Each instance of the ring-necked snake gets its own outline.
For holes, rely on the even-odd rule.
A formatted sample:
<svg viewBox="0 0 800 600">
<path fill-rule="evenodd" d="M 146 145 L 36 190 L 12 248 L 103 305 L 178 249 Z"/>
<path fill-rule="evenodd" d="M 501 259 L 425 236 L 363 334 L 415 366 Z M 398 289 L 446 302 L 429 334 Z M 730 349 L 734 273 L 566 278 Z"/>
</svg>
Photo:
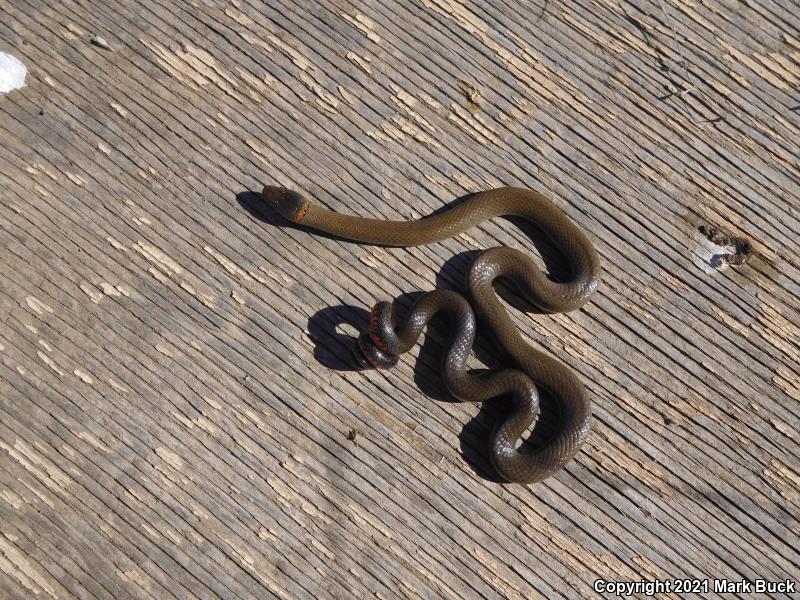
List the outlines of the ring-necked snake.
<svg viewBox="0 0 800 600">
<path fill-rule="evenodd" d="M 507 418 L 497 426 L 491 440 L 490 458 L 499 474 L 509 482 L 534 483 L 556 472 L 575 455 L 587 437 L 591 422 L 591 405 L 584 386 L 571 371 L 556 359 L 535 349 L 520 336 L 491 285 L 498 276 L 510 280 L 527 300 L 544 312 L 566 312 L 582 306 L 597 287 L 600 268 L 599 258 L 588 237 L 558 208 L 544 196 L 532 190 L 506 187 L 483 192 L 444 212 L 415 221 L 399 222 L 361 218 L 331 211 L 314 204 L 299 193 L 268 185 L 263 191 L 264 199 L 289 220 L 351 241 L 387 246 L 408 246 L 423 245 L 449 238 L 496 216 L 519 216 L 532 222 L 555 244 L 569 263 L 571 273 L 567 280 L 557 282 L 548 278 L 528 255 L 504 246 L 481 251 L 469 268 L 466 287 L 473 304 L 455 292 L 438 290 L 425 293 L 415 303 L 402 323 L 397 324 L 392 303 L 379 301 L 371 311 L 370 330 L 359 337 L 354 354 L 364 367 L 387 368 L 396 364 L 399 355 L 410 350 L 433 315 L 442 311 L 451 317 L 452 338 L 444 358 L 443 379 L 449 391 L 460 401 L 480 402 L 500 396 L 509 397 L 511 405 Z M 507 368 L 472 374 L 465 367 L 476 333 L 476 313 L 478 322 L 495 341 Z M 521 438 L 539 416 L 538 386 L 547 390 L 558 406 L 559 421 L 550 437 L 537 448 L 521 443 Z"/>
</svg>

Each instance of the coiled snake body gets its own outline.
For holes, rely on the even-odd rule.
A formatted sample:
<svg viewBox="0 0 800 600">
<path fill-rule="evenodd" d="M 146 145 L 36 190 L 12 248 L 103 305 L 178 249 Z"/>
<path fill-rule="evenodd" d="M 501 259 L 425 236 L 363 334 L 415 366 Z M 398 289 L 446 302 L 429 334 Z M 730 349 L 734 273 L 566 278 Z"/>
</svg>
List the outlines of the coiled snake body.
<svg viewBox="0 0 800 600">
<path fill-rule="evenodd" d="M 571 370 L 549 355 L 536 350 L 520 336 L 491 285 L 497 277 L 509 278 L 527 300 L 544 312 L 565 312 L 580 307 L 597 287 L 600 268 L 599 259 L 589 239 L 567 216 L 542 194 L 521 188 L 501 188 L 479 193 L 459 205 L 440 214 L 415 221 L 401 222 L 367 219 L 331 211 L 314 204 L 299 193 L 268 185 L 263 192 L 264 199 L 287 219 L 336 236 L 358 242 L 389 246 L 422 245 L 449 238 L 496 216 L 518 216 L 533 222 L 559 248 L 570 265 L 571 275 L 567 281 L 553 282 L 538 268 L 531 257 L 515 249 L 499 247 L 482 251 L 471 264 L 467 276 L 467 290 L 472 299 L 472 306 L 462 295 L 448 291 L 431 291 L 419 297 L 403 323 L 397 326 L 392 303 L 379 301 L 372 309 L 370 331 L 359 336 L 355 355 L 365 367 L 386 368 L 396 365 L 399 355 L 410 350 L 430 319 L 441 311 L 451 316 L 453 336 L 444 358 L 443 377 L 448 390 L 461 401 L 478 402 L 505 395 L 512 401 L 508 417 L 497 426 L 491 440 L 490 458 L 499 474 L 509 482 L 534 483 L 556 472 L 575 455 L 587 437 L 591 422 L 591 405 L 584 387 Z M 480 325 L 494 338 L 508 368 L 468 374 L 465 364 L 475 338 L 476 322 L 473 307 Z M 546 389 L 558 405 L 560 418 L 554 433 L 538 448 L 518 444 L 521 437 L 537 419 L 540 407 L 537 386 Z"/>
</svg>

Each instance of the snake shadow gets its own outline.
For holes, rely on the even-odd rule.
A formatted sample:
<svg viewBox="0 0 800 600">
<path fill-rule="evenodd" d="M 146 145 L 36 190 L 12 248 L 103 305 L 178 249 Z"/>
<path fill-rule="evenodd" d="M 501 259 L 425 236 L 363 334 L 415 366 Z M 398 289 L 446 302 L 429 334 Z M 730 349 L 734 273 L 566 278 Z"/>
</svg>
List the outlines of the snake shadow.
<svg viewBox="0 0 800 600">
<path fill-rule="evenodd" d="M 356 371 L 361 369 L 352 356 L 356 337 L 347 333 L 348 329 L 356 334 L 369 328 L 369 307 L 339 305 L 321 309 L 308 320 L 309 335 L 314 344 L 314 358 L 324 367 L 340 371 Z M 495 470 L 489 458 L 489 439 L 495 427 L 505 415 L 504 398 L 500 397 L 481 404 L 479 411 L 462 429 L 459 438 L 461 455 L 477 476 L 499 484 L 506 483 Z M 448 392 L 441 377 L 441 365 L 450 335 L 446 317 L 438 316 L 433 318 L 426 329 L 413 370 L 414 382 L 423 394 L 436 401 L 457 402 Z M 556 281 L 568 278 L 570 274 L 568 263 L 560 252 L 539 228 L 522 218 L 503 217 L 512 222 L 532 243 L 548 277 Z M 319 237 L 353 243 L 347 240 L 287 221 L 263 201 L 260 192 L 246 191 L 235 195 L 239 205 L 256 219 L 274 226 L 297 229 Z M 464 292 L 466 276 L 470 265 L 482 250 L 471 250 L 454 255 L 446 261 L 436 275 L 436 288 Z M 477 360 L 490 369 L 501 367 L 504 359 L 492 342 L 480 334 L 480 323 L 478 335 L 472 351 Z M 532 313 L 543 312 L 523 298 L 512 283 L 500 280 L 494 284 L 499 297 L 512 307 L 523 312 Z M 523 444 L 535 448 L 548 437 L 557 421 L 546 408 L 546 394 L 541 392 L 543 411 L 533 433 Z M 418 291 L 403 294 L 395 299 L 400 322 L 415 300 L 425 292 Z M 474 196 L 469 194 L 455 199 L 433 212 L 430 216 L 444 212 Z M 473 374 L 485 369 L 470 369 Z"/>
<path fill-rule="evenodd" d="M 268 206 L 263 200 L 261 193 L 248 190 L 236 194 L 236 201 L 245 211 L 258 220 L 272 225 L 279 226 L 286 224 L 286 220 Z"/>
</svg>

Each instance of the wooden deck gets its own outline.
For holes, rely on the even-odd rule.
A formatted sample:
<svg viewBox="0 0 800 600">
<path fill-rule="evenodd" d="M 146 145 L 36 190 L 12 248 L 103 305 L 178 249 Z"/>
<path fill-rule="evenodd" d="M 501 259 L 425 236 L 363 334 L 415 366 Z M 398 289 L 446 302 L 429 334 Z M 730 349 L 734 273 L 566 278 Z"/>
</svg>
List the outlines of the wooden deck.
<svg viewBox="0 0 800 600">
<path fill-rule="evenodd" d="M 0 598 L 112 598 L 591 597 L 594 580 L 629 581 L 683 578 L 800 579 L 800 406 L 800 13 L 795 2 L 654 0 L 596 3 L 430 0 L 396 3 L 331 0 L 306 11 L 304 2 L 0 1 L 0 50 L 18 57 L 29 69 L 27 85 L 0 99 Z M 429 344 L 388 373 L 347 371 L 350 341 L 372 302 L 438 286 L 457 287 L 475 249 L 501 244 L 532 248 L 515 224 L 499 219 L 450 241 L 415 249 L 377 249 L 309 235 L 258 207 L 263 183 L 279 183 L 307 192 L 330 208 L 380 218 L 418 218 L 469 192 L 513 184 L 547 192 L 592 238 L 604 263 L 602 287 L 585 309 L 565 315 L 512 314 L 527 338 L 571 365 L 591 391 L 596 423 L 586 449 L 554 479 L 529 487 L 494 482 L 482 452 L 495 413 L 446 400 L 437 372 L 443 331 L 434 327 Z"/>
</svg>

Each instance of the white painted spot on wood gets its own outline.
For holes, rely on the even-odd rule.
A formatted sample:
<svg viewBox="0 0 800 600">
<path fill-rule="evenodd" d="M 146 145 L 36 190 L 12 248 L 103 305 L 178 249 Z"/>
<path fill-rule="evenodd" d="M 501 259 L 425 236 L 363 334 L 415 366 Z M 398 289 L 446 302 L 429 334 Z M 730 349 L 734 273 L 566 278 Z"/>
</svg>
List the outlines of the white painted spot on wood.
<svg viewBox="0 0 800 600">
<path fill-rule="evenodd" d="M 90 38 L 90 42 L 94 45 L 98 47 L 106 50 L 110 50 L 111 48 L 107 41 L 103 37 L 96 35 L 92 35 Z"/>
<path fill-rule="evenodd" d="M 0 51 L 0 94 L 7 93 L 20 88 L 24 87 L 27 73 L 27 69 L 21 61 L 12 55 Z"/>
<path fill-rule="evenodd" d="M 251 27 L 255 25 L 253 20 L 243 13 L 237 10 L 226 8 L 224 12 L 235 21 L 241 25 L 245 27 Z"/>
<path fill-rule="evenodd" d="M 380 43 L 381 39 L 379 35 L 374 32 L 374 22 L 369 18 L 361 14 L 356 14 L 354 18 L 344 12 L 341 16 L 347 21 L 364 34 L 367 38 L 376 43 Z"/>
<path fill-rule="evenodd" d="M 48 582 L 48 577 L 36 566 L 27 559 L 25 554 L 12 541 L 13 536 L 4 533 L 0 538 L 0 553 L 10 564 L 14 568 L 4 567 L 3 571 L 30 591 L 32 595 L 39 595 L 42 591 L 52 597 L 56 597 L 56 590 Z"/>
<path fill-rule="evenodd" d="M 111 101 L 110 105 L 120 116 L 125 117 L 129 114 L 128 113 L 122 106 L 117 103 Z"/>
<path fill-rule="evenodd" d="M 372 60 L 368 57 L 364 57 L 357 54 L 351 51 L 347 53 L 346 58 L 356 64 L 361 68 L 367 73 L 371 75 L 372 74 L 372 70 L 369 64 Z"/>
<path fill-rule="evenodd" d="M 795 440 L 797 433 L 795 429 L 787 423 L 777 418 L 772 418 L 770 420 L 775 429 L 779 431 L 791 440 Z"/>
<path fill-rule="evenodd" d="M 204 430 L 213 435 L 219 431 L 217 427 L 209 420 L 203 417 L 199 417 L 194 420 L 194 423 L 199 427 Z"/>
<path fill-rule="evenodd" d="M 68 39 L 72 39 L 74 40 L 79 38 L 85 36 L 87 32 L 74 23 L 68 23 L 65 25 L 66 31 L 62 31 Z M 75 35 L 67 35 L 67 32 L 70 32 Z"/>
<path fill-rule="evenodd" d="M 208 295 L 198 291 L 192 286 L 183 280 L 180 284 L 180 287 L 197 299 L 203 304 L 208 307 L 212 307 L 213 305 L 212 301 L 213 299 Z"/>
<path fill-rule="evenodd" d="M 169 357 L 173 357 L 174 356 L 171 351 L 169 347 L 163 344 L 159 343 L 155 345 L 155 349 L 162 354 Z"/>
<path fill-rule="evenodd" d="M 58 491 L 62 490 L 72 483 L 72 479 L 52 461 L 40 453 L 42 445 L 36 444 L 35 448 L 18 438 L 12 448 L 0 440 L 0 448 L 6 452 L 28 471 L 50 488 Z"/>
<path fill-rule="evenodd" d="M 262 272 L 266 273 L 269 277 L 275 281 L 284 285 L 291 285 L 295 283 L 294 279 L 293 279 L 281 271 L 273 271 L 263 266 L 259 267 Z"/>
<path fill-rule="evenodd" d="M 772 377 L 771 381 L 777 386 L 793 400 L 800 401 L 800 380 L 791 372 L 786 367 L 780 366 L 776 368 L 776 374 Z"/>
<path fill-rule="evenodd" d="M 100 286 L 104 294 L 111 296 L 119 297 L 121 295 L 119 291 L 111 284 L 107 282 L 100 282 Z"/>
<path fill-rule="evenodd" d="M 174 469 L 179 469 L 183 466 L 183 462 L 178 455 L 167 448 L 162 446 L 155 450 L 156 454 L 160 457 L 167 463 L 171 465 Z"/>
<path fill-rule="evenodd" d="M 65 172 L 66 176 L 74 183 L 82 187 L 84 186 L 86 182 L 83 178 L 76 174 L 69 172 Z"/>
<path fill-rule="evenodd" d="M 101 440 L 91 433 L 87 431 L 77 432 L 76 436 L 80 439 L 85 441 L 96 448 L 102 451 L 107 452 L 111 449 L 104 444 Z"/>
<path fill-rule="evenodd" d="M 210 406 L 216 410 L 220 410 L 222 409 L 222 405 L 213 399 L 204 396 L 203 399 Z"/>
<path fill-rule="evenodd" d="M 175 261 L 162 251 L 155 247 L 147 243 L 140 240 L 134 245 L 134 249 L 148 260 L 177 274 L 183 273 L 183 269 Z"/>
<path fill-rule="evenodd" d="M 80 369 L 75 369 L 73 372 L 76 376 L 86 383 L 89 384 L 93 384 L 94 380 L 89 374 L 84 371 Z"/>
<path fill-rule="evenodd" d="M 37 351 L 37 354 L 42 361 L 55 372 L 60 376 L 64 376 L 64 373 L 52 359 L 41 351 Z"/>
<path fill-rule="evenodd" d="M 107 235 L 106 240 L 113 247 L 118 250 L 122 251 L 127 252 L 127 248 L 121 243 L 112 237 Z"/>
<path fill-rule="evenodd" d="M 355 105 L 355 96 L 348 91 L 347 89 L 338 84 L 337 89 L 339 93 L 346 102 L 351 105 Z"/>
<path fill-rule="evenodd" d="M 122 394 L 127 394 L 127 390 L 124 386 L 117 382 L 112 378 L 109 378 L 108 381 L 112 388 L 113 388 L 118 392 Z"/>
<path fill-rule="evenodd" d="M 214 258 L 225 270 L 234 275 L 236 275 L 248 281 L 252 281 L 251 277 L 242 269 L 232 261 L 219 252 L 209 246 L 205 246 L 204 250 Z"/>
<path fill-rule="evenodd" d="M 27 296 L 26 301 L 27 305 L 39 315 L 44 314 L 44 312 L 53 313 L 54 311 L 51 307 L 46 304 L 33 296 Z"/>
<path fill-rule="evenodd" d="M 156 42 L 145 39 L 140 40 L 156 55 L 156 60 L 168 73 L 179 81 L 198 90 L 212 83 L 232 97 L 243 102 L 243 98 L 235 90 L 237 84 L 216 59 L 207 51 L 189 44 L 184 44 L 182 49 L 170 49 Z"/>
<path fill-rule="evenodd" d="M 163 284 L 167 284 L 169 281 L 168 277 L 160 271 L 154 267 L 149 267 L 148 271 L 155 279 Z"/>
<path fill-rule="evenodd" d="M 82 283 L 79 287 L 83 292 L 87 294 L 92 302 L 96 304 L 100 302 L 104 296 L 92 286 L 87 283 Z"/>
<path fill-rule="evenodd" d="M 0 498 L 7 504 L 11 506 L 15 509 L 21 508 L 24 503 L 23 499 L 12 491 L 10 490 L 4 490 L 0 492 Z"/>
</svg>

